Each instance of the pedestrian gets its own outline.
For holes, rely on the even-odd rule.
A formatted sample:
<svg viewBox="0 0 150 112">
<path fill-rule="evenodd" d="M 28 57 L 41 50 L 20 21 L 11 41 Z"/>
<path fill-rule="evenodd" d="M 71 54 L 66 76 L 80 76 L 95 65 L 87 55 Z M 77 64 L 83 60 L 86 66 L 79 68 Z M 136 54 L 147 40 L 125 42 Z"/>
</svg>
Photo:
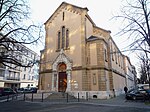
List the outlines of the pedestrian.
<svg viewBox="0 0 150 112">
<path fill-rule="evenodd" d="M 128 89 L 126 86 L 124 87 L 125 95 L 127 93 Z"/>
<path fill-rule="evenodd" d="M 17 87 L 14 87 L 13 89 L 17 94 L 17 89 L 18 91 Z"/>
<path fill-rule="evenodd" d="M 115 93 L 115 89 L 113 89 L 113 93 L 114 97 L 116 97 Z"/>
</svg>

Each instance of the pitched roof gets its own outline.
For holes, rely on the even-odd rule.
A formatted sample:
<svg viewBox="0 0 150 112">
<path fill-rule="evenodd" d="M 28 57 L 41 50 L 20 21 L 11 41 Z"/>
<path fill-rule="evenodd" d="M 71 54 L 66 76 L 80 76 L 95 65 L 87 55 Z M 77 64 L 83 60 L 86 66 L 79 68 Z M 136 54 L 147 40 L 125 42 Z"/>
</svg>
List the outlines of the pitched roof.
<svg viewBox="0 0 150 112">
<path fill-rule="evenodd" d="M 71 3 L 62 2 L 61 4 L 50 17 L 44 24 L 46 24 L 54 15 L 62 6 L 68 5 L 79 9 L 88 11 L 88 8 L 86 6 L 85 8 L 79 7 L 75 5 L 69 4 Z"/>
<path fill-rule="evenodd" d="M 62 2 L 60 5 L 50 17 L 44 24 L 48 23 L 48 21 L 52 19 L 52 18 L 58 10 L 62 8 L 62 7 L 69 6 L 82 10 L 89 11 L 87 7 L 83 7 L 85 8 L 77 6 L 66 2 Z M 111 33 L 111 31 L 107 30 L 104 29 L 96 26 L 96 25 L 88 14 L 85 15 L 88 19 L 93 25 L 95 28 L 98 28 L 104 31 Z"/>
<path fill-rule="evenodd" d="M 98 40 L 99 38 L 95 36 L 91 35 L 93 36 L 91 36 L 86 40 L 89 41 Z"/>
</svg>

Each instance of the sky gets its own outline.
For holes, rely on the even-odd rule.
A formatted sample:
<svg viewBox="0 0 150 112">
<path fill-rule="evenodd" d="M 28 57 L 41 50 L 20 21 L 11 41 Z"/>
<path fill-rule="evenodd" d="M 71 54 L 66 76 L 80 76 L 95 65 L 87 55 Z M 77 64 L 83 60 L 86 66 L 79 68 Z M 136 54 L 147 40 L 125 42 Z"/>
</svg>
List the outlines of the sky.
<svg viewBox="0 0 150 112">
<path fill-rule="evenodd" d="M 123 0 L 64 0 L 29 0 L 32 14 L 31 15 L 32 19 L 36 22 L 38 22 L 42 24 L 44 24 L 54 12 L 60 5 L 62 2 L 66 2 L 80 7 L 86 7 L 89 9 L 88 13 L 96 25 L 97 26 L 107 30 L 109 30 L 111 31 L 111 35 L 113 39 L 121 51 L 126 47 L 128 42 L 125 37 L 121 37 L 117 35 L 114 35 L 118 32 L 119 32 L 120 27 L 119 27 L 121 23 L 120 22 L 113 19 L 111 18 L 113 17 L 119 13 L 122 3 L 123 5 Z M 135 60 L 135 54 L 131 53 L 124 52 L 123 54 L 128 55 L 130 58 L 132 64 L 136 66 L 137 64 L 137 60 Z M 38 49 L 38 51 L 39 51 L 43 49 L 43 46 Z"/>
<path fill-rule="evenodd" d="M 29 0 L 30 4 L 32 13 L 32 18 L 37 21 L 40 21 L 42 23 L 46 22 L 46 21 L 54 12 L 59 6 L 62 2 L 66 2 L 80 7 L 87 7 L 89 9 L 88 13 L 97 26 L 101 27 L 108 30 L 111 30 L 113 34 L 117 31 L 112 31 L 118 28 L 114 26 L 116 25 L 111 25 L 114 23 L 110 20 L 113 16 L 113 14 L 115 14 L 119 10 L 121 3 L 122 0 L 114 0 L 110 1 L 106 0 L 98 0 L 100 1 L 94 0 L 65 0 L 67 1 L 61 0 Z"/>
</svg>

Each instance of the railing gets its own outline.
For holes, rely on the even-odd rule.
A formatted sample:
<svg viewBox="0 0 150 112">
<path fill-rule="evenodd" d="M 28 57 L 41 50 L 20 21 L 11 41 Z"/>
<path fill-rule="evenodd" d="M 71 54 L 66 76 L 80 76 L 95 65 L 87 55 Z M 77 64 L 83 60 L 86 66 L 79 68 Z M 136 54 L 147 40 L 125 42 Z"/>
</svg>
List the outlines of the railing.
<svg viewBox="0 0 150 112">
<path fill-rule="evenodd" d="M 6 80 L 11 80 L 20 81 L 20 77 L 6 77 Z"/>
<path fill-rule="evenodd" d="M 22 100 L 26 101 L 30 101 L 34 102 L 32 101 L 41 102 L 58 102 L 60 103 L 63 102 L 61 103 L 66 102 L 76 102 L 80 101 L 78 96 L 78 98 L 76 98 L 74 97 L 69 95 L 68 93 L 59 93 L 47 92 L 44 92 L 40 93 L 23 93 L 23 97 Z"/>
<path fill-rule="evenodd" d="M 18 94 L 14 94 L 10 95 L 0 96 L 0 102 L 5 102 L 8 101 L 6 102 L 14 100 L 18 100 Z"/>
<path fill-rule="evenodd" d="M 65 93 L 61 92 L 63 93 L 58 92 L 60 93 L 55 92 L 57 93 L 51 92 L 43 92 L 41 93 L 19 93 L 17 94 L 4 96 L 0 97 L 0 102 L 10 101 L 14 100 L 29 101 L 34 102 L 32 101 L 39 102 L 58 102 L 56 103 L 60 102 L 58 103 L 71 102 L 79 102 L 88 101 L 88 99 L 80 99 L 80 97 L 79 92 L 77 98 L 74 98 L 76 97 L 70 95 L 67 93 Z M 89 96 L 85 97 L 88 98 L 88 97 Z"/>
<path fill-rule="evenodd" d="M 85 102 L 89 101 L 90 102 L 96 99 L 90 99 L 88 96 L 88 91 L 86 94 L 86 99 L 83 99 L 81 98 L 79 92 L 76 99 L 75 97 L 70 95 L 67 93 L 61 93 L 47 92 L 43 92 L 41 93 L 21 93 L 17 94 L 19 93 L 16 94 L 3 96 L 0 97 L 0 102 L 6 102 L 16 100 L 24 101 L 39 102 L 43 102 L 58 103 L 63 103 L 67 102 L 65 103 L 72 102 Z M 144 99 L 143 101 L 146 102 L 148 102 L 146 101 L 150 102 L 150 97 L 149 95 L 148 99 Z"/>
</svg>

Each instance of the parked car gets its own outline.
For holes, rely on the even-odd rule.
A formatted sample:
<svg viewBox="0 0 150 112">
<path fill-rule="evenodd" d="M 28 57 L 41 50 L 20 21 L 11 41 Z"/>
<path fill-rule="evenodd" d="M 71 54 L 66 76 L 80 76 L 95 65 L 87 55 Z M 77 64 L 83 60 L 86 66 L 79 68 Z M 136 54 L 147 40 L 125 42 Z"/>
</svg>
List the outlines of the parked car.
<svg viewBox="0 0 150 112">
<path fill-rule="evenodd" d="M 38 88 L 36 87 L 32 87 L 29 89 L 33 92 L 31 93 L 37 93 Z"/>
<path fill-rule="evenodd" d="M 18 88 L 17 91 L 17 93 L 23 93 L 24 89 L 25 88 Z"/>
<path fill-rule="evenodd" d="M 146 89 L 147 94 L 148 98 L 149 101 L 150 99 L 150 89 Z"/>
<path fill-rule="evenodd" d="M 149 84 L 138 84 L 137 87 L 141 89 L 149 89 Z"/>
<path fill-rule="evenodd" d="M 17 89 L 17 93 L 37 93 L 37 88 L 36 87 L 32 87 L 30 88 L 19 88 Z"/>
<path fill-rule="evenodd" d="M 126 99 L 129 100 L 148 100 L 150 97 L 150 91 L 149 90 L 141 89 L 140 90 L 136 89 L 132 91 L 131 91 L 126 94 Z"/>
<path fill-rule="evenodd" d="M 33 92 L 29 89 L 31 88 L 18 88 L 17 91 L 17 93 L 31 93 Z"/>
<path fill-rule="evenodd" d="M 16 94 L 16 92 L 12 89 L 8 87 L 0 87 L 0 96 L 4 96 L 14 94 Z"/>
</svg>

